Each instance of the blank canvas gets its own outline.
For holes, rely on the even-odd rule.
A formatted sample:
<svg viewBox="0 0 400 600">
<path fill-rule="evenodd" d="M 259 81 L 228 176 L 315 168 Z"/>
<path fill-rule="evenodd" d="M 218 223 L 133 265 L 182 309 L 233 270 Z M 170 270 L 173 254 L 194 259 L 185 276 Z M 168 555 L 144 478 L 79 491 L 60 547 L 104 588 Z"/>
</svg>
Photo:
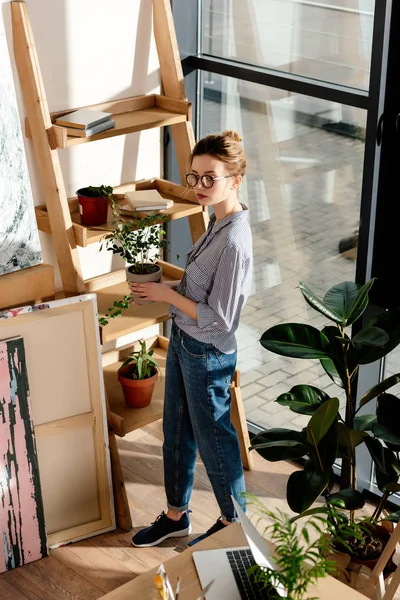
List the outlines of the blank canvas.
<svg viewBox="0 0 400 600">
<path fill-rule="evenodd" d="M 112 530 L 115 526 L 104 387 L 101 359 L 96 295 L 90 294 L 73 298 L 69 298 L 36 306 L 0 312 L 0 337 L 23 336 L 29 372 L 31 394 L 32 416 L 36 434 L 38 457 L 49 547 Z"/>
</svg>

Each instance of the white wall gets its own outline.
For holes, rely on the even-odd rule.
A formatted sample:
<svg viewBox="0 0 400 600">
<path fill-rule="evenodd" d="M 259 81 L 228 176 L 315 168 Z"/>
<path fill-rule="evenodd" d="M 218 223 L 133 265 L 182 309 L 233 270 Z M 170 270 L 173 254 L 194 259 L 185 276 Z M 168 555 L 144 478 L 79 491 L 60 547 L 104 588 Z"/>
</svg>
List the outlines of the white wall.
<svg viewBox="0 0 400 600">
<path fill-rule="evenodd" d="M 148 93 L 159 93 L 159 66 L 152 31 L 152 0 L 31 0 L 27 0 L 28 8 L 50 111 L 54 111 Z M 113 185 L 161 175 L 161 159 L 160 130 L 156 129 L 114 138 L 59 151 L 68 196 L 72 196 L 79 187 L 104 184 Z M 79 251 L 84 279 L 115 269 L 116 263 L 111 252 L 98 253 L 98 244 Z M 25 110 L 13 53 L 10 2 L 0 0 L 0 16 L 4 21 L 22 124 L 25 117 Z M 30 140 L 24 139 L 35 206 L 44 203 Z M 57 264 L 50 236 L 41 232 L 41 243 L 45 262 Z M 55 285 L 61 287 L 58 272 Z"/>
</svg>

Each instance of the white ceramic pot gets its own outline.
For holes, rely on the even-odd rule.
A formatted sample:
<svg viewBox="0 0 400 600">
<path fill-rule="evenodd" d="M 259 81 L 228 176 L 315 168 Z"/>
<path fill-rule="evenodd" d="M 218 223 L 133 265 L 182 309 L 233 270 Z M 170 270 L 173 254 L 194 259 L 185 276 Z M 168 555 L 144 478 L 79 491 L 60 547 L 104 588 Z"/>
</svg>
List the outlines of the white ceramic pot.
<svg viewBox="0 0 400 600">
<path fill-rule="evenodd" d="M 158 265 L 153 265 L 158 268 L 155 272 L 147 274 L 138 274 L 131 271 L 132 266 L 126 268 L 126 273 L 127 281 L 130 282 L 143 283 L 152 282 L 159 283 L 162 277 L 162 268 Z M 140 305 L 149 304 L 154 301 L 146 300 L 142 299 L 134 295 L 134 300 L 135 304 Z"/>
</svg>

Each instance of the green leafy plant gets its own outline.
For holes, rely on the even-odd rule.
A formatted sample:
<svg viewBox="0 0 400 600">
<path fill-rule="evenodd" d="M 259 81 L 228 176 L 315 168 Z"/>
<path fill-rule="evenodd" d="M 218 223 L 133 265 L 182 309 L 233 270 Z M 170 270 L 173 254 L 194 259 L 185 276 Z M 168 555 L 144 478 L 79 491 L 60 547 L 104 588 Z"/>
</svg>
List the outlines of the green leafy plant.
<svg viewBox="0 0 400 600">
<path fill-rule="evenodd" d="M 138 274 L 146 274 L 155 272 L 157 268 L 156 262 L 160 257 L 161 250 L 166 247 L 168 243 L 165 237 L 163 226 L 168 216 L 156 214 L 130 218 L 122 214 L 117 200 L 114 195 L 111 199 L 111 205 L 113 216 L 113 224 L 115 228 L 111 233 L 105 235 L 99 249 L 105 249 L 121 256 L 130 266 L 131 271 Z M 112 306 L 108 308 L 107 312 L 104 317 L 99 318 L 100 325 L 106 326 L 110 320 L 120 316 L 124 310 L 128 309 L 134 299 L 132 293 L 126 295 L 120 300 L 114 301 Z"/>
<path fill-rule="evenodd" d="M 95 186 L 88 186 L 86 195 L 89 197 L 103 197 L 108 199 L 112 201 L 116 201 L 116 197 L 113 192 L 113 187 L 109 186 L 102 185 L 97 187 Z"/>
<path fill-rule="evenodd" d="M 390 495 L 400 490 L 400 400 L 386 391 L 400 381 L 400 373 L 391 376 L 365 392 L 357 403 L 356 392 L 357 376 L 360 366 L 377 361 L 393 350 L 400 343 L 400 309 L 396 308 L 377 314 L 352 335 L 348 328 L 361 319 L 368 305 L 368 294 L 374 279 L 362 286 L 351 282 L 343 282 L 329 289 L 323 299 L 318 298 L 304 283 L 300 283 L 300 289 L 307 303 L 333 323 L 320 330 L 308 324 L 291 323 L 274 326 L 263 333 L 260 340 L 263 347 L 277 354 L 295 358 L 319 360 L 326 373 L 345 394 L 346 402 L 342 412 L 337 397 L 331 397 L 323 390 L 311 385 L 297 385 L 277 398 L 276 402 L 297 413 L 311 416 L 308 424 L 302 431 L 280 428 L 265 430 L 252 439 L 252 448 L 269 461 L 306 458 L 304 469 L 290 475 L 287 486 L 287 502 L 294 512 L 304 514 L 319 496 L 323 495 L 327 501 L 341 501 L 343 508 L 350 510 L 350 523 L 355 520 L 355 511 L 364 505 L 364 499 L 357 490 L 356 465 L 356 448 L 364 443 L 375 465 L 377 485 L 383 494 L 372 517 L 372 523 L 378 521 Z M 338 459 L 343 460 L 339 492 L 332 494 L 334 479 L 333 464 Z M 375 412 L 364 414 L 364 409 L 373 399 L 377 399 Z M 400 511 L 388 517 L 394 521 L 400 518 Z"/>
<path fill-rule="evenodd" d="M 253 576 L 256 582 L 263 583 L 266 589 L 266 598 L 281 598 L 274 589 L 279 583 L 286 590 L 286 600 L 302 600 L 306 597 L 309 586 L 315 584 L 318 579 L 336 571 L 336 564 L 327 557 L 331 550 L 330 539 L 323 535 L 325 522 L 320 516 L 310 517 L 306 523 L 300 526 L 285 512 L 268 510 L 257 498 L 247 495 L 255 506 L 261 518 L 266 518 L 270 523 L 263 529 L 263 535 L 275 545 L 275 552 L 273 558 L 277 569 L 255 566 L 250 568 L 249 575 Z"/>
<path fill-rule="evenodd" d="M 154 349 L 147 350 L 146 343 L 145 341 L 140 340 L 140 349 L 129 354 L 122 364 L 120 369 L 125 369 L 123 368 L 131 364 L 131 369 L 124 373 L 124 377 L 126 377 L 135 380 L 140 380 L 148 378 L 152 376 L 157 372 L 159 372 L 159 368 L 157 363 L 153 357 Z"/>
</svg>

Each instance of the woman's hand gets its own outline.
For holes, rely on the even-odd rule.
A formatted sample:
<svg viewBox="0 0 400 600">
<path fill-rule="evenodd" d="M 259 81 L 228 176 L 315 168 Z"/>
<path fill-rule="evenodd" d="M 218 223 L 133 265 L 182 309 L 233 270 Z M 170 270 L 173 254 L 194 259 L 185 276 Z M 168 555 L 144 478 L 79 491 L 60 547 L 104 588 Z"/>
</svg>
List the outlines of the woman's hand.
<svg viewBox="0 0 400 600">
<path fill-rule="evenodd" d="M 169 302 L 170 287 L 164 283 L 142 283 L 130 282 L 129 287 L 133 294 L 138 297 L 142 299 L 153 301 L 160 301 Z"/>
</svg>

